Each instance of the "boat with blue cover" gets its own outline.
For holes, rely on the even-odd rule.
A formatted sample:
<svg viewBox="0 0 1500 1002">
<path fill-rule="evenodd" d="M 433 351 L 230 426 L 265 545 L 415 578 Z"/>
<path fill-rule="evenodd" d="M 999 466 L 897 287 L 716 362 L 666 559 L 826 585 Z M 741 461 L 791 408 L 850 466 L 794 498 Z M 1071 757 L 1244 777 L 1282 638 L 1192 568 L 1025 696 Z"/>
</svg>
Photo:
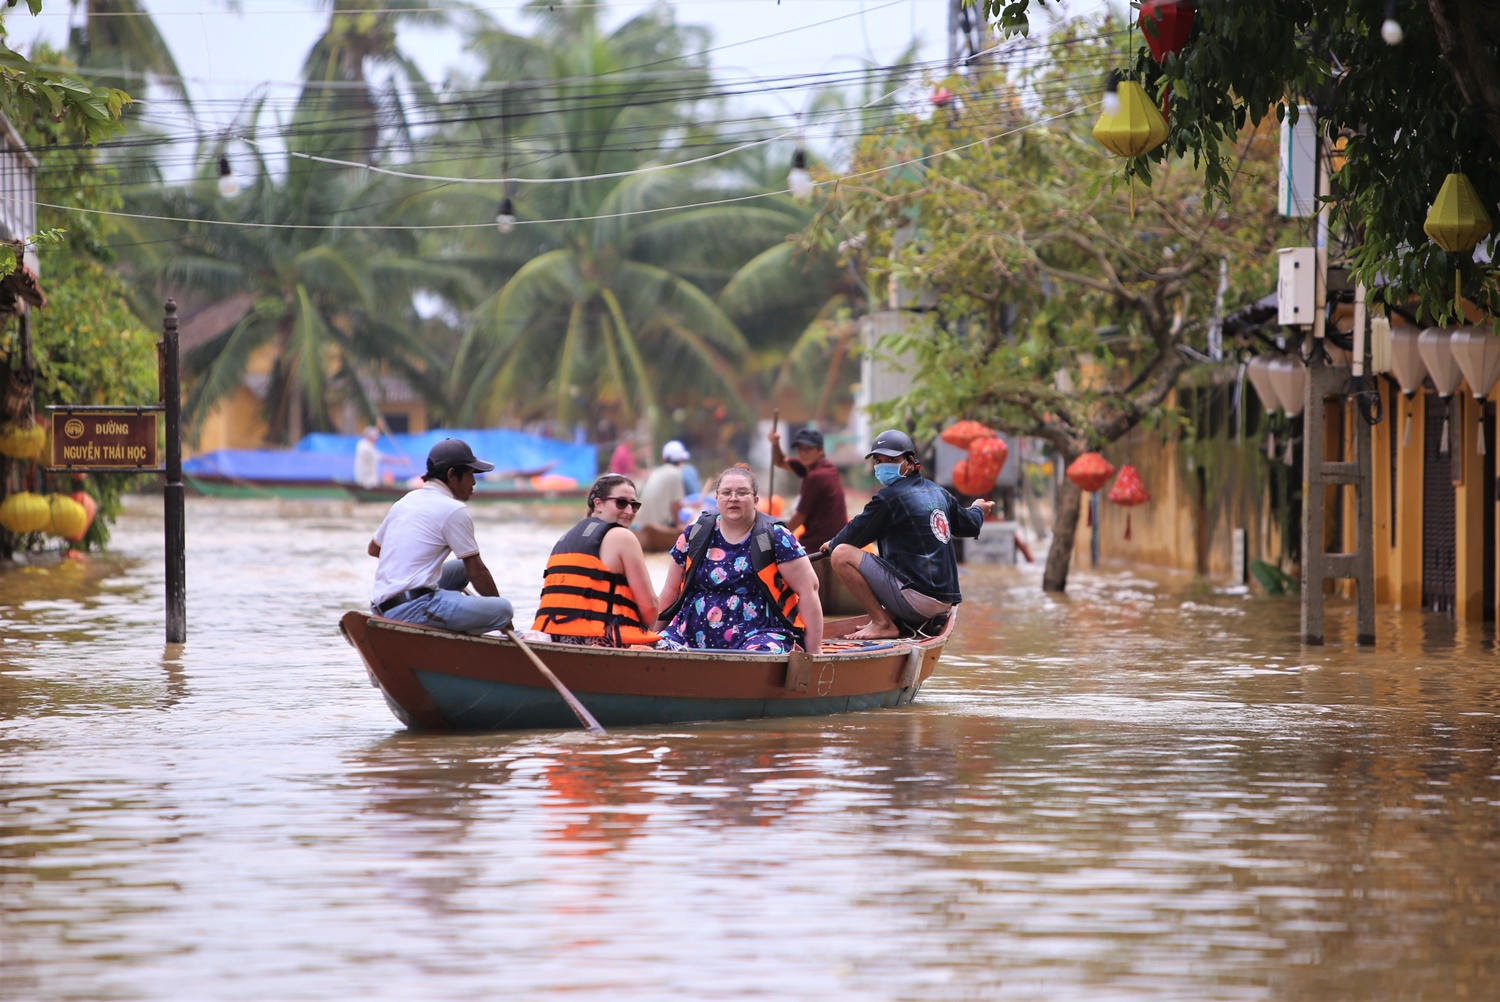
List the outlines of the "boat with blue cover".
<svg viewBox="0 0 1500 1002">
<path fill-rule="evenodd" d="M 529 645 L 604 727 L 820 715 L 900 706 L 910 703 L 936 668 L 957 616 L 951 614 L 937 635 L 885 641 L 829 641 L 816 657 L 800 651 L 782 655 L 731 651 L 669 651 L 650 648 L 615 649 L 546 642 Z M 372 684 L 380 689 L 397 719 L 414 730 L 469 731 L 576 727 L 574 713 L 515 642 L 498 635 L 470 636 L 348 611 L 339 623 L 342 632 L 364 661 Z M 824 634 L 835 637 L 858 628 L 865 619 L 828 621 Z"/>
</svg>

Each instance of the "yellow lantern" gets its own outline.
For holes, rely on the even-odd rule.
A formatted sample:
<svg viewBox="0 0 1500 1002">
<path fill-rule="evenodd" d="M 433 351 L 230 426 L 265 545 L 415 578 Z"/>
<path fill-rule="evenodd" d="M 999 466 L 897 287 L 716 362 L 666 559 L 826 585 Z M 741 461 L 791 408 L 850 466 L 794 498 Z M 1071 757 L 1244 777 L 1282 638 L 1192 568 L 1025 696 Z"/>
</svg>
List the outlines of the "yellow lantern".
<svg viewBox="0 0 1500 1002">
<path fill-rule="evenodd" d="M 46 430 L 42 425 L 27 425 L 9 424 L 0 429 L 0 454 L 19 459 L 35 459 L 41 454 L 45 446 Z"/>
<path fill-rule="evenodd" d="M 54 535 L 70 540 L 81 538 L 88 525 L 88 515 L 83 505 L 69 496 L 54 493 L 48 499 L 50 514 L 50 522 L 47 531 Z"/>
<path fill-rule="evenodd" d="M 1489 233 L 1493 225 L 1481 199 L 1469 178 L 1464 173 L 1449 173 L 1445 179 L 1424 223 L 1424 232 L 1445 251 L 1452 253 L 1471 253 L 1478 242 Z M 1455 310 L 1461 310 L 1460 271 L 1455 266 Z"/>
<path fill-rule="evenodd" d="M 30 492 L 20 492 L 6 498 L 0 505 L 0 524 L 13 533 L 20 534 L 42 531 L 48 527 L 51 521 L 51 510 L 46 498 L 41 495 Z"/>
<path fill-rule="evenodd" d="M 1102 113 L 1092 130 L 1093 138 L 1113 154 L 1123 157 L 1136 157 L 1151 151 L 1165 142 L 1168 135 L 1167 123 L 1156 106 L 1149 98 L 1140 84 L 1133 81 L 1122 81 L 1117 85 L 1118 111 Z"/>
</svg>

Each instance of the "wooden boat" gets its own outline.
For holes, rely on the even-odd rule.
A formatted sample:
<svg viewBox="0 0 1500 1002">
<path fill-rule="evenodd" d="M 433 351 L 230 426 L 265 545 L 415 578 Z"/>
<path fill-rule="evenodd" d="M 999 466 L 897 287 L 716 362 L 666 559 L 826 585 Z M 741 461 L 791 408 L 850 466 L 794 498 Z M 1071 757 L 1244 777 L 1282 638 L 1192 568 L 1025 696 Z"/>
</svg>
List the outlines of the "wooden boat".
<svg viewBox="0 0 1500 1002">
<path fill-rule="evenodd" d="M 551 643 L 535 643 L 531 648 L 604 726 L 659 725 L 696 721 L 820 715 L 909 704 L 936 668 L 957 616 L 950 616 L 941 634 L 925 639 L 852 643 L 813 657 L 801 652 L 784 655 L 715 651 L 674 652 L 651 649 L 610 649 Z M 514 642 L 499 636 L 471 636 L 350 612 L 341 617 L 340 629 L 365 662 L 372 685 L 379 687 L 396 717 L 410 728 L 426 730 L 494 730 L 577 727 L 576 716 Z M 830 621 L 825 629 L 833 636 L 856 629 L 863 620 Z"/>
</svg>

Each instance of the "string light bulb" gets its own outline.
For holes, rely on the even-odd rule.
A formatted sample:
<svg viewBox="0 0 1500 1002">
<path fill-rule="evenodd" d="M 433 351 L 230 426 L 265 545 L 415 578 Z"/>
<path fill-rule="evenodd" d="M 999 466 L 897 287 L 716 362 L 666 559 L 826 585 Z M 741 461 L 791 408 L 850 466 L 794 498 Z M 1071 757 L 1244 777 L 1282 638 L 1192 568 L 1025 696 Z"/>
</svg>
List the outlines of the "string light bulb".
<svg viewBox="0 0 1500 1002">
<path fill-rule="evenodd" d="M 232 199 L 241 191 L 241 187 L 233 173 L 226 155 L 220 155 L 218 162 L 218 172 L 217 189 L 222 197 Z"/>
<path fill-rule="evenodd" d="M 501 234 L 510 234 L 514 229 L 517 221 L 512 200 L 508 195 L 501 200 L 499 211 L 495 219 L 496 227 Z"/>
<path fill-rule="evenodd" d="M 813 190 L 813 183 L 807 168 L 807 160 L 805 151 L 799 146 L 794 152 L 792 160 L 792 166 L 788 176 L 788 186 L 793 197 L 799 200 L 805 200 L 811 197 Z"/>
<path fill-rule="evenodd" d="M 1404 37 L 1404 31 L 1396 16 L 1396 5 L 1395 0 L 1389 0 L 1386 6 L 1385 17 L 1381 27 L 1381 38 L 1390 46 L 1395 46 L 1401 43 Z"/>
</svg>

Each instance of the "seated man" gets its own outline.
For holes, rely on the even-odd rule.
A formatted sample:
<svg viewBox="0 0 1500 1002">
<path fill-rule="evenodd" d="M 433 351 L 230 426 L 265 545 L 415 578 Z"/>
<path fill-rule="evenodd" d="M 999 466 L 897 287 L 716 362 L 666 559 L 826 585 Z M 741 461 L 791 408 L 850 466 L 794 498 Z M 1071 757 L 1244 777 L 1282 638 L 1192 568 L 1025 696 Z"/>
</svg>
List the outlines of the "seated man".
<svg viewBox="0 0 1500 1002">
<path fill-rule="evenodd" d="M 865 459 L 875 459 L 874 474 L 883 486 L 860 513 L 822 548 L 830 554 L 837 577 L 870 617 L 870 624 L 851 635 L 851 639 L 893 638 L 923 629 L 931 620 L 942 620 L 961 599 L 952 536 L 976 538 L 993 502 L 982 498 L 961 509 L 955 497 L 941 486 L 922 477 L 913 442 L 906 434 L 892 429 L 878 435 Z M 878 543 L 879 556 L 860 549 L 871 542 Z"/>
<path fill-rule="evenodd" d="M 372 613 L 380 617 L 472 634 L 511 628 L 512 604 L 500 596 L 491 574 L 480 557 L 471 516 L 464 502 L 474 493 L 475 473 L 494 470 L 493 464 L 476 459 L 468 445 L 458 439 L 444 439 L 430 450 L 422 487 L 407 493 L 393 505 L 369 544 L 368 553 L 379 560 L 371 596 Z M 471 582 L 481 595 L 469 595 L 463 591 Z M 450 551 L 456 559 L 445 561 Z"/>
</svg>

